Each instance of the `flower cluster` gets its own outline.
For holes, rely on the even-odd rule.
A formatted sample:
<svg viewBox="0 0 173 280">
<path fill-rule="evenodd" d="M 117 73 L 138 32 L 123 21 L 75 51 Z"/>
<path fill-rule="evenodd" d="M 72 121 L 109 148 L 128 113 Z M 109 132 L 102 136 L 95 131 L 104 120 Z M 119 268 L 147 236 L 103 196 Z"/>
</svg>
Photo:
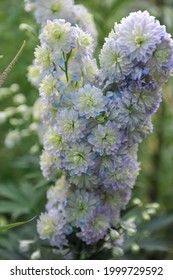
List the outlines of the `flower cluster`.
<svg viewBox="0 0 173 280">
<path fill-rule="evenodd" d="M 52 0 L 48 1 L 44 0 L 25 0 L 25 10 L 28 12 L 33 12 L 36 20 L 41 26 L 42 30 L 47 23 L 47 20 L 62 19 L 66 20 L 66 22 L 70 22 L 73 26 L 79 26 L 84 31 L 92 35 L 93 41 L 93 49 L 97 44 L 97 32 L 93 17 L 83 5 L 75 5 L 73 0 Z M 38 89 L 40 83 L 42 79 L 42 72 L 38 66 L 38 60 L 42 64 L 41 67 L 49 67 L 49 53 L 43 46 L 38 55 L 36 55 L 36 59 L 34 59 L 33 64 L 28 67 L 28 78 L 31 83 Z M 93 68 L 95 68 L 95 62 L 91 61 L 86 58 L 83 62 L 87 66 L 82 71 L 87 71 L 91 78 L 93 75 Z M 65 35 L 68 36 L 68 34 Z"/>
<path fill-rule="evenodd" d="M 35 55 L 36 64 L 42 74 L 42 78 L 39 89 L 42 102 L 43 120 L 48 126 L 44 139 L 44 149 L 41 159 L 41 168 L 45 177 L 56 179 L 56 184 L 48 190 L 46 212 L 41 214 L 37 226 L 41 238 L 50 240 L 51 245 L 60 248 L 67 245 L 72 234 L 88 245 L 97 243 L 101 239 L 109 240 L 112 245 L 123 243 L 112 239 L 111 230 L 118 228 L 120 221 L 120 212 L 128 202 L 139 171 L 139 164 L 137 160 L 138 145 L 152 130 L 151 116 L 157 109 L 161 101 L 161 89 L 169 77 L 169 73 L 173 66 L 173 42 L 163 26 L 153 17 L 146 12 L 139 11 L 131 14 L 122 20 L 120 24 L 115 24 L 114 29 L 107 38 L 99 55 L 101 68 L 99 72 L 93 54 L 93 38 L 77 26 L 72 25 L 64 20 L 49 20 L 43 29 L 40 35 L 41 46 L 36 48 Z M 59 169 L 64 174 L 57 181 Z"/>
<path fill-rule="evenodd" d="M 42 0 L 24 0 L 25 2 L 25 10 L 28 12 L 34 12 L 34 15 L 37 22 L 43 26 L 46 24 L 47 20 L 60 19 L 64 19 L 69 22 L 70 22 L 74 25 L 76 24 L 81 27 L 84 31 L 87 31 L 95 38 L 93 39 L 97 39 L 97 33 L 93 18 L 93 17 L 83 5 L 75 5 L 73 0 L 52 0 L 48 1 Z"/>
</svg>

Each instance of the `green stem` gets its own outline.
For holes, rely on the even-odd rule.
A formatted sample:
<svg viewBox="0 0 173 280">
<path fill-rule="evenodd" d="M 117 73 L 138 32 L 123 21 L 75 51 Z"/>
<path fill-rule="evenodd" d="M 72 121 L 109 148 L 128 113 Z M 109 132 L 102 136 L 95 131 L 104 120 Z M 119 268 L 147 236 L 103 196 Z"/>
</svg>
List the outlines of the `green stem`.
<svg viewBox="0 0 173 280">
<path fill-rule="evenodd" d="M 66 59 L 65 64 L 65 72 L 67 83 L 69 79 L 68 78 L 68 61 Z"/>
<path fill-rule="evenodd" d="M 66 54 L 63 52 L 63 57 L 65 61 L 64 66 L 65 64 L 65 69 L 64 70 L 66 77 L 67 83 L 69 81 L 68 74 L 68 61 L 71 55 L 72 51 L 71 49 L 70 52 Z"/>
</svg>

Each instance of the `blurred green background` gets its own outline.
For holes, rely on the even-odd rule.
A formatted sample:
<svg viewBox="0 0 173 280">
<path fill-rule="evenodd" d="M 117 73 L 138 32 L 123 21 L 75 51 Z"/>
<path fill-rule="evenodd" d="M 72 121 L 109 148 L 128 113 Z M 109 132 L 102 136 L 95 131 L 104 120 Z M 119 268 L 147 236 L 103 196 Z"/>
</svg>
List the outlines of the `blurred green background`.
<svg viewBox="0 0 173 280">
<path fill-rule="evenodd" d="M 46 198 L 46 192 L 50 184 L 42 176 L 39 166 L 39 156 L 41 152 L 38 137 L 32 125 L 31 107 L 38 97 L 38 92 L 27 80 L 27 68 L 32 62 L 34 49 L 39 42 L 37 37 L 38 31 L 35 21 L 31 14 L 27 14 L 24 10 L 23 0 L 0 0 L 0 56 L 0 74 L 3 71 L 18 51 L 24 40 L 26 40 L 26 45 L 22 54 L 0 90 L 0 208 L 0 226 L 21 221 L 26 221 L 39 214 L 43 211 Z M 137 209 L 132 209 L 129 215 L 134 216 L 141 216 L 138 220 L 138 233 L 125 241 L 125 255 L 120 258 L 129 259 L 173 259 L 173 141 L 173 78 L 170 78 L 163 91 L 163 102 L 153 119 L 154 131 L 140 146 L 139 157 L 141 164 L 141 171 L 133 191 L 133 198 L 138 198 L 142 201 Z M 130 12 L 140 10 L 147 10 L 167 26 L 167 31 L 173 34 L 173 0 L 141 0 L 103 0 L 81 0 L 74 2 L 85 5 L 94 16 L 99 36 L 98 46 L 96 52 L 96 57 L 103 44 L 105 38 L 113 26 L 115 21 L 119 22 L 122 17 L 127 16 Z M 51 254 L 51 250 L 43 245 L 38 238 L 35 227 L 37 219 L 23 226 L 6 231 L 0 232 L 0 259 L 22 259 L 39 258 L 43 259 L 60 258 L 60 256 Z M 154 202 L 160 203 L 160 207 L 155 215 L 150 215 L 146 204 Z M 21 23 L 27 23 L 33 27 L 34 33 L 23 31 L 19 28 Z M 15 131 L 13 139 L 16 144 L 10 143 L 6 136 L 9 131 Z M 106 256 L 99 254 L 96 258 L 112 258 L 112 256 Z M 3 110 L 9 116 L 5 121 Z"/>
</svg>

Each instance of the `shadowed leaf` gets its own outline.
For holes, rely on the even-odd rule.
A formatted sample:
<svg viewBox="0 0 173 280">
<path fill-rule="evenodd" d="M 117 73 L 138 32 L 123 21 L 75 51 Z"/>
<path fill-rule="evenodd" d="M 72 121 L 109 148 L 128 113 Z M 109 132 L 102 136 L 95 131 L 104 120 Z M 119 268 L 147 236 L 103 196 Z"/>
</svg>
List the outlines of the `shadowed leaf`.
<svg viewBox="0 0 173 280">
<path fill-rule="evenodd" d="M 32 221 L 36 218 L 34 216 L 33 218 L 27 221 L 20 222 L 16 223 L 8 224 L 4 226 L 0 227 L 0 232 L 3 231 L 16 227 L 23 225 Z"/>
</svg>

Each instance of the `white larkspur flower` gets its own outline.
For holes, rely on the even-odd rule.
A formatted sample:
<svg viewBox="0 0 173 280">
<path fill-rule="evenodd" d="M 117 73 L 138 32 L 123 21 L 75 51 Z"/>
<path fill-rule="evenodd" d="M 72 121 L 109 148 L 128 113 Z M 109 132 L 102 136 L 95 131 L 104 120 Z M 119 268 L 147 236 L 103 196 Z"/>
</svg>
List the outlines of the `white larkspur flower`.
<svg viewBox="0 0 173 280">
<path fill-rule="evenodd" d="M 88 84 L 81 88 L 79 90 L 75 95 L 75 98 L 74 105 L 79 112 L 80 117 L 81 116 L 85 116 L 88 120 L 91 117 L 96 117 L 99 113 L 103 111 L 106 104 L 106 100 L 101 90 L 94 86 L 92 86 Z"/>
<path fill-rule="evenodd" d="M 73 28 L 72 28 L 70 23 L 62 19 L 58 20 L 56 20 L 56 19 L 52 21 L 48 20 L 46 25 L 43 30 L 43 31 L 40 36 L 40 39 L 42 43 L 45 43 L 52 47 L 55 50 L 62 50 L 65 54 L 69 53 L 72 47 L 72 34 Z"/>
<path fill-rule="evenodd" d="M 40 157 L 40 167 L 42 171 L 43 175 L 45 178 L 49 178 L 51 166 L 52 166 L 53 159 L 51 155 L 45 151 L 43 151 L 42 155 Z"/>
<path fill-rule="evenodd" d="M 158 20 L 155 19 L 155 17 L 148 15 L 150 14 L 146 11 L 143 12 L 140 11 L 131 13 L 128 17 L 122 19 L 120 24 L 116 28 L 116 33 L 118 36 L 118 42 L 121 46 L 125 48 L 126 52 L 129 54 L 131 59 L 135 59 L 138 61 L 146 62 L 152 54 L 155 49 L 157 45 L 161 43 L 161 41 L 165 35 L 165 26 L 161 26 Z"/>
<path fill-rule="evenodd" d="M 115 39 L 110 36 L 106 41 L 101 51 L 99 56 L 101 68 L 101 70 L 103 73 L 103 78 L 107 78 L 109 81 L 113 82 L 117 82 L 124 79 L 131 71 L 133 66 L 133 64 L 128 57 L 125 52 Z"/>
<path fill-rule="evenodd" d="M 92 59 L 88 56 L 82 58 L 82 70 L 84 83 L 88 83 L 93 82 L 98 74 L 99 70 L 98 69 L 97 64 L 95 59 Z"/>
<path fill-rule="evenodd" d="M 87 143 L 83 142 L 84 143 L 75 143 L 70 145 L 72 146 L 66 148 L 64 152 L 65 153 L 63 161 L 63 165 L 66 170 L 69 170 L 70 175 L 74 175 L 75 174 L 80 176 L 82 173 L 86 173 L 89 167 L 92 167 L 94 164 L 94 155 L 92 151 L 91 150 L 91 145 L 90 147 Z"/>
<path fill-rule="evenodd" d="M 57 133 L 55 128 L 50 128 L 46 133 L 44 136 L 44 145 L 45 151 L 49 153 L 52 157 L 59 156 L 63 146 L 62 136 L 61 135 Z"/>
<path fill-rule="evenodd" d="M 55 78 L 51 75 L 46 75 L 42 81 L 41 80 L 40 89 L 40 94 L 41 96 L 43 92 L 44 93 L 48 96 L 50 96 L 56 89 L 57 91 L 56 86 L 57 82 Z"/>
<path fill-rule="evenodd" d="M 79 117 L 78 112 L 72 109 L 71 110 L 63 109 L 64 110 L 59 110 L 57 114 L 56 125 L 56 129 L 58 133 L 62 136 L 62 140 L 64 141 L 71 142 L 75 142 L 80 139 L 84 137 L 84 136 L 83 132 L 86 126 L 86 123 L 84 119 L 79 119 Z"/>
<path fill-rule="evenodd" d="M 51 75 L 46 75 L 42 80 L 40 84 L 39 90 L 41 99 L 41 101 L 44 105 L 48 107 L 52 107 L 53 109 L 57 109 L 58 103 L 59 105 L 60 94 L 58 90 L 58 84 L 56 79 Z"/>
<path fill-rule="evenodd" d="M 37 66 L 42 72 L 46 70 L 50 70 L 48 69 L 52 68 L 52 64 L 50 52 L 46 45 L 44 44 L 40 45 L 42 46 L 37 46 L 37 48 L 36 48 L 34 53 L 35 57 L 35 62 Z"/>
<path fill-rule="evenodd" d="M 86 54 L 90 56 L 92 55 L 93 51 L 93 39 L 89 33 L 85 32 L 80 28 L 77 26 L 78 27 L 74 28 L 73 35 L 75 39 L 76 47 L 76 49 L 77 55 L 81 54 L 81 56 Z"/>
<path fill-rule="evenodd" d="M 59 100 L 59 93 L 57 87 L 57 80 L 51 75 L 46 75 L 42 80 L 40 84 L 39 90 L 41 98 L 41 100 L 49 105 L 50 104 L 54 102 L 56 102 L 56 104 Z"/>
<path fill-rule="evenodd" d="M 47 151 L 43 150 L 42 155 L 40 157 L 40 167 L 42 171 L 43 176 L 48 179 L 53 178 L 51 179 L 55 179 L 54 177 L 56 176 L 57 172 L 61 168 L 61 162 L 60 157 L 54 157 L 50 155 Z"/>
</svg>

